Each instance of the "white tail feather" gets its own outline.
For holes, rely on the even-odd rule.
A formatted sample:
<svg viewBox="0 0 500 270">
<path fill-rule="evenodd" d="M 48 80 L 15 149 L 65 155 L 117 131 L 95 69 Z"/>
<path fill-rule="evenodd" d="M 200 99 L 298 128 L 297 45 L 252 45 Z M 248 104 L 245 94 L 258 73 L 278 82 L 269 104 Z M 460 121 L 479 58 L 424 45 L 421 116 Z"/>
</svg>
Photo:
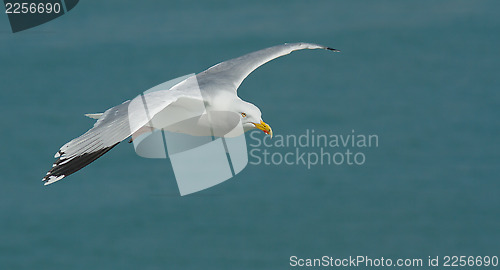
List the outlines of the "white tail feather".
<svg viewBox="0 0 500 270">
<path fill-rule="evenodd" d="M 93 119 L 98 119 L 104 114 L 102 113 L 96 113 L 92 114 L 85 114 L 85 116 L 86 116 Z"/>
</svg>

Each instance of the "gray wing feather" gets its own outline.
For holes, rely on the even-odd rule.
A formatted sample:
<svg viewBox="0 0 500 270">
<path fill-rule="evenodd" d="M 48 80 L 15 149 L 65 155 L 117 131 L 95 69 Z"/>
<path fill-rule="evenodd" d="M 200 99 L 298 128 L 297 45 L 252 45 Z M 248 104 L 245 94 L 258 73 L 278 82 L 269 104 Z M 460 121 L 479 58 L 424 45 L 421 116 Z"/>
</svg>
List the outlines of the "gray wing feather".
<svg viewBox="0 0 500 270">
<path fill-rule="evenodd" d="M 148 115 L 143 113 L 144 109 L 142 101 L 136 102 L 128 100 L 121 104 L 106 110 L 103 114 L 96 122 L 92 128 L 79 137 L 72 140 L 61 147 L 59 151 L 55 154 L 55 158 L 58 158 L 54 163 L 53 167 L 42 180 L 46 185 L 57 181 L 75 172 L 94 161 L 112 148 L 120 142 L 124 140 L 150 121 L 153 116 L 180 98 L 190 98 L 199 99 L 201 96 L 191 89 L 182 89 L 182 87 L 178 87 L 168 90 L 164 90 L 148 93 L 136 98 L 148 100 L 147 105 Z"/>
<path fill-rule="evenodd" d="M 289 54 L 294 51 L 306 49 L 323 49 L 335 51 L 339 51 L 338 50 L 320 45 L 309 43 L 284 43 L 286 44 L 271 47 L 247 54 L 218 64 L 197 75 L 200 86 L 216 80 L 223 80 L 230 83 L 233 90 L 236 90 L 247 76 L 256 69 L 262 65 L 276 58 Z"/>
</svg>

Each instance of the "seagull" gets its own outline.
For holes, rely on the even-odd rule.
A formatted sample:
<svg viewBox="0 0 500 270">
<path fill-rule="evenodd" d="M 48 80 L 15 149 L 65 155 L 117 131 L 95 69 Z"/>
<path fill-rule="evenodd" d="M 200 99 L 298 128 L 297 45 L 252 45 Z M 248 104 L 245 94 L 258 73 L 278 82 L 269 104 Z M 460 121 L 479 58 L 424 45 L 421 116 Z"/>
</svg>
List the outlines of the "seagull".
<svg viewBox="0 0 500 270">
<path fill-rule="evenodd" d="M 131 141 L 147 130 L 153 130 L 164 129 L 175 132 L 198 136 L 214 135 L 214 129 L 207 129 L 207 125 L 216 126 L 222 131 L 214 136 L 221 136 L 233 127 L 235 120 L 241 124 L 244 132 L 257 128 L 272 137 L 272 128 L 262 120 L 261 110 L 255 105 L 245 101 L 237 96 L 237 90 L 243 81 L 249 74 L 262 65 L 272 60 L 298 50 L 311 49 L 322 49 L 336 52 L 340 50 L 311 43 L 286 43 L 257 51 L 217 64 L 202 72 L 188 78 L 168 89 L 146 93 L 138 98 L 147 101 L 147 118 L 141 111 L 145 108 L 137 105 L 139 103 L 129 100 L 102 113 L 85 115 L 97 120 L 93 127 L 85 133 L 63 145 L 53 158 L 57 159 L 42 181 L 46 185 L 56 182 L 88 165 L 109 151 L 119 143 L 131 136 Z M 195 119 L 195 121 L 178 121 L 183 119 Z M 217 112 L 228 112 L 229 114 L 217 114 Z"/>
</svg>

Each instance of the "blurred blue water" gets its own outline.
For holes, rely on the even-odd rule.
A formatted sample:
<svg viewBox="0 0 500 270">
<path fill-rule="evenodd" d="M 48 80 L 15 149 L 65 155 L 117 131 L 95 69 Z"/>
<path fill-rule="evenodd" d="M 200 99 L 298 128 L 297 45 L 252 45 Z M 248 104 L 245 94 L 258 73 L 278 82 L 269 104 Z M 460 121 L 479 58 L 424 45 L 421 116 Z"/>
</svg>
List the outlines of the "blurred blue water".
<svg viewBox="0 0 500 270">
<path fill-rule="evenodd" d="M 289 257 L 366 255 L 370 256 L 426 258 L 430 255 L 499 255 L 500 246 L 499 121 L 500 95 L 498 91 L 500 7 L 497 1 L 313 1 L 270 2 L 266 1 L 228 1 L 215 3 L 123 1 L 81 2 L 69 14 L 39 27 L 12 35 L 5 15 L 0 21 L 0 113 L 2 120 L 0 211 L 0 269 L 289 269 Z M 364 166 L 317 166 L 309 170 L 303 166 L 249 166 L 234 178 L 214 188 L 180 198 L 169 162 L 165 160 L 149 160 L 138 157 L 129 144 L 122 144 L 85 169 L 50 187 L 43 187 L 40 180 L 53 162 L 52 156 L 62 144 L 86 131 L 94 123 L 82 114 L 100 112 L 169 79 L 202 70 L 221 61 L 272 45 L 296 41 L 316 42 L 343 50 L 338 55 L 323 51 L 301 51 L 258 68 L 240 87 L 241 97 L 258 105 L 276 134 L 302 134 L 307 128 L 323 134 L 348 134 L 353 130 L 365 134 L 379 134 L 379 147 L 368 149 Z"/>
</svg>

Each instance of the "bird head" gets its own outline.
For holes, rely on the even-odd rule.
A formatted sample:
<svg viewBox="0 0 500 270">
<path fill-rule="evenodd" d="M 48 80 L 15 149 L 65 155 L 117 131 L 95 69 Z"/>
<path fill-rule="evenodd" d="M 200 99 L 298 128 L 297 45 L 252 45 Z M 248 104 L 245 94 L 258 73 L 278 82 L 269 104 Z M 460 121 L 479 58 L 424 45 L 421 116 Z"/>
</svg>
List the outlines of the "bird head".
<svg viewBox="0 0 500 270">
<path fill-rule="evenodd" d="M 253 104 L 248 102 L 243 101 L 236 107 L 236 112 L 239 113 L 244 130 L 244 131 L 248 131 L 256 128 L 261 130 L 265 133 L 271 136 L 272 139 L 273 133 L 271 127 L 266 123 L 262 119 L 262 114 L 259 108 Z"/>
</svg>

